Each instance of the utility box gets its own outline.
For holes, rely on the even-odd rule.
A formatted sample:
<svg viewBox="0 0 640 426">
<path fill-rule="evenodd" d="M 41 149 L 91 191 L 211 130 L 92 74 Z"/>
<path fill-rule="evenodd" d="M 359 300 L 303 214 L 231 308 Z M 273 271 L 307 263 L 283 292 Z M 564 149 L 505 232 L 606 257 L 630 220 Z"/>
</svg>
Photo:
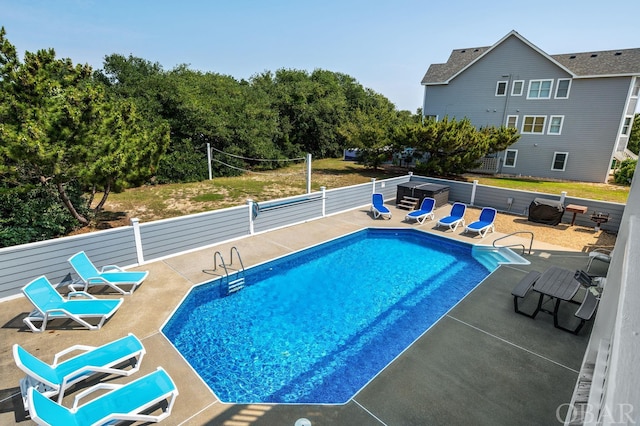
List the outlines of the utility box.
<svg viewBox="0 0 640 426">
<path fill-rule="evenodd" d="M 416 205 L 412 208 L 419 208 L 424 198 L 429 197 L 434 198 L 436 202 L 435 207 L 439 207 L 448 203 L 449 197 L 449 186 L 420 182 L 408 182 L 397 185 L 396 205 L 399 207 L 409 207 L 408 200 Z"/>
</svg>

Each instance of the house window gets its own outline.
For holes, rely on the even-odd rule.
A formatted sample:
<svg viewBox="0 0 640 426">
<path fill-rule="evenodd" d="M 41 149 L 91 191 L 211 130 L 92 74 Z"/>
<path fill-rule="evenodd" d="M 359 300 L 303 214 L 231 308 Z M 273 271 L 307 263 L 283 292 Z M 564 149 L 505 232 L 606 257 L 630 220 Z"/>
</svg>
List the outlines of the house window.
<svg viewBox="0 0 640 426">
<path fill-rule="evenodd" d="M 515 80 L 512 85 L 512 90 L 511 95 L 514 96 L 520 96 L 523 94 L 524 80 Z"/>
<path fill-rule="evenodd" d="M 516 163 L 518 150 L 511 149 L 507 149 L 505 153 L 504 166 L 505 167 L 515 167 Z"/>
<path fill-rule="evenodd" d="M 560 135 L 561 133 L 563 122 L 564 116 L 550 116 L 548 132 L 548 134 L 556 135 Z"/>
<path fill-rule="evenodd" d="M 528 92 L 527 99 L 549 99 L 551 95 L 551 92 L 553 80 L 531 80 L 529 83 L 529 88 Z"/>
<path fill-rule="evenodd" d="M 508 115 L 507 118 L 506 127 L 509 128 L 517 128 L 518 115 Z"/>
<path fill-rule="evenodd" d="M 621 134 L 624 135 L 629 135 L 633 122 L 633 117 L 629 116 L 626 116 L 624 120 Z"/>
<path fill-rule="evenodd" d="M 565 171 L 566 164 L 568 156 L 568 152 L 555 152 L 554 155 L 551 170 L 556 171 Z"/>
<path fill-rule="evenodd" d="M 631 96 L 634 97 L 638 97 L 640 93 L 640 78 L 637 78 L 636 76 L 634 85 Z"/>
<path fill-rule="evenodd" d="M 425 115 L 424 117 L 424 121 L 438 121 L 438 116 L 436 115 Z"/>
<path fill-rule="evenodd" d="M 571 83 L 571 79 L 558 79 L 558 81 L 555 94 L 555 98 L 560 99 L 567 99 L 569 96 L 569 92 Z"/>
<path fill-rule="evenodd" d="M 528 134 L 532 133 L 539 134 L 543 134 L 544 132 L 546 116 L 524 116 L 523 123 L 521 131 L 522 134 Z"/>
<path fill-rule="evenodd" d="M 498 81 L 497 83 L 495 96 L 504 96 L 506 95 L 508 82 L 506 81 Z"/>
</svg>

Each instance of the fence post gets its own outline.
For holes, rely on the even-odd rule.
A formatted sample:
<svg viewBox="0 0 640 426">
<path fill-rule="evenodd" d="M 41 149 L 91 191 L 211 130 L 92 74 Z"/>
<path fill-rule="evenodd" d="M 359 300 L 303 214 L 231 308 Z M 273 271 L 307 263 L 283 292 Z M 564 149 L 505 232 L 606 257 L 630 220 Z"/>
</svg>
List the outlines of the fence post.
<svg viewBox="0 0 640 426">
<path fill-rule="evenodd" d="M 138 264 L 144 264 L 144 257 L 141 236 L 139 222 L 139 218 L 131 218 L 130 222 L 133 228 L 134 240 L 136 248 L 136 252 L 137 256 Z"/>
<path fill-rule="evenodd" d="M 473 180 L 473 184 L 471 196 L 470 205 L 472 206 L 474 205 L 476 190 L 479 180 Z"/>
<path fill-rule="evenodd" d="M 254 235 L 254 201 L 251 199 L 247 199 L 248 210 L 249 216 L 249 231 L 250 235 Z"/>
<path fill-rule="evenodd" d="M 307 153 L 306 162 L 307 162 L 306 179 L 306 184 L 307 194 L 311 194 L 311 175 L 312 159 L 312 155 L 311 153 Z"/>
<path fill-rule="evenodd" d="M 376 192 L 375 186 L 376 178 L 371 178 L 372 188 L 372 194 Z"/>
<path fill-rule="evenodd" d="M 325 217 L 326 215 L 326 188 L 325 186 L 321 186 L 320 188 L 322 193 L 322 217 Z"/>
<path fill-rule="evenodd" d="M 567 192 L 566 191 L 562 191 L 561 194 L 560 199 L 560 203 L 563 204 L 564 204 L 565 198 L 567 194 Z"/>
</svg>

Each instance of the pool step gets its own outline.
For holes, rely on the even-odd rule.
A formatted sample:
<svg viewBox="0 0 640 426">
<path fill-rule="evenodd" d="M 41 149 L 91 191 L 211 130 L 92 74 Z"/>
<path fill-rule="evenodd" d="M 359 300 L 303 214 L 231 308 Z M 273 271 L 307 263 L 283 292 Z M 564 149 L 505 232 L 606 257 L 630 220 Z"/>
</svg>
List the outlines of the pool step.
<svg viewBox="0 0 640 426">
<path fill-rule="evenodd" d="M 228 294 L 230 294 L 240 290 L 245 287 L 245 281 L 244 276 L 240 278 L 236 279 L 228 283 Z"/>
<path fill-rule="evenodd" d="M 492 271 L 502 264 L 528 264 L 531 263 L 508 248 L 501 247 L 497 248 L 489 246 L 474 246 L 472 252 L 475 259 L 488 269 Z"/>
</svg>

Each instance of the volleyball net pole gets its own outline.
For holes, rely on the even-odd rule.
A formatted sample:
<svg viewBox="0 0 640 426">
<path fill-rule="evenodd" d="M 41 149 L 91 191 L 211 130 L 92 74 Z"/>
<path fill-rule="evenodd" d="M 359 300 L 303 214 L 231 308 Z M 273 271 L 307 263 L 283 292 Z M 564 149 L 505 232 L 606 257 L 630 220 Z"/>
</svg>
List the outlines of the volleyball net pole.
<svg viewBox="0 0 640 426">
<path fill-rule="evenodd" d="M 208 172 L 209 180 L 212 180 L 212 159 L 210 143 L 208 142 L 206 143 L 207 147 L 207 154 Z"/>
</svg>

